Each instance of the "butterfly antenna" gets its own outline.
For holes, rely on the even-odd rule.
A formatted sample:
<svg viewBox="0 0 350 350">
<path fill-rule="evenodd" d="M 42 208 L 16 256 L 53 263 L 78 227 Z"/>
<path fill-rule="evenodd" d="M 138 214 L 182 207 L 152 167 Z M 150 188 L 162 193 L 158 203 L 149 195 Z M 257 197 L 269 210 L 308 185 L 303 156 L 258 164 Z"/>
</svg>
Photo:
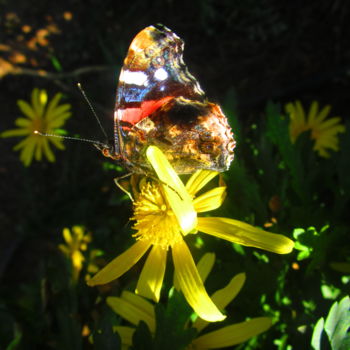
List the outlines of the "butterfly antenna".
<svg viewBox="0 0 350 350">
<path fill-rule="evenodd" d="M 97 145 L 103 147 L 109 147 L 103 143 L 102 142 L 89 139 L 74 137 L 48 133 L 43 133 L 37 130 L 36 129 L 33 133 L 41 136 L 50 137 L 60 138 L 61 139 L 65 139 L 77 141 L 81 141 L 91 143 L 97 146 Z"/>
<path fill-rule="evenodd" d="M 80 91 L 83 96 L 89 107 L 96 119 L 106 139 L 107 140 L 108 140 L 108 136 L 104 128 L 101 123 L 101 122 L 94 109 L 85 92 L 82 87 L 80 83 L 77 83 L 77 85 Z"/>
</svg>

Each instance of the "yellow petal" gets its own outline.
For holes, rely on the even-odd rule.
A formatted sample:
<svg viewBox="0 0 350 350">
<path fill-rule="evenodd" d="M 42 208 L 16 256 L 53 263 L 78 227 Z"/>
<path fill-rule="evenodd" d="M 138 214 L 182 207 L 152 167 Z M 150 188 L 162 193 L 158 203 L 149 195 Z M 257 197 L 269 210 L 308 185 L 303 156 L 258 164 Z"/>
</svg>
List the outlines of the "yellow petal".
<svg viewBox="0 0 350 350">
<path fill-rule="evenodd" d="M 50 114 L 46 113 L 46 118 L 48 121 L 52 121 L 58 119 L 60 119 L 62 115 L 64 115 L 70 110 L 71 106 L 70 104 L 64 104 L 57 107 L 55 108 L 57 109 L 52 110 Z"/>
<path fill-rule="evenodd" d="M 218 308 L 223 309 L 235 298 L 240 291 L 244 284 L 246 279 L 245 273 L 240 273 L 233 277 L 226 287 L 216 291 L 211 297 L 212 300 Z M 205 328 L 208 324 L 208 322 L 198 318 L 193 325 L 197 330 L 199 332 Z"/>
<path fill-rule="evenodd" d="M 136 326 L 141 320 L 146 323 L 153 333 L 155 329 L 155 320 L 154 309 L 152 305 L 142 298 L 137 296 L 132 293 L 124 291 L 121 298 L 119 297 L 107 297 L 106 302 L 113 310 L 115 312 L 123 318 Z M 125 299 L 125 294 L 133 294 L 134 298 Z"/>
<path fill-rule="evenodd" d="M 168 201 L 179 223 L 183 234 L 185 235 L 194 230 L 197 223 L 197 215 L 192 203 L 192 199 L 188 193 L 185 187 L 165 156 L 156 146 L 149 146 L 146 152 L 147 157 L 153 168 L 160 180 Z"/>
<path fill-rule="evenodd" d="M 51 149 L 49 145 L 49 140 L 45 137 L 42 138 L 42 143 L 43 149 L 47 159 L 51 162 L 54 162 L 55 160 L 55 156 Z"/>
<path fill-rule="evenodd" d="M 37 118 L 37 116 L 35 113 L 35 112 L 30 104 L 23 100 L 19 100 L 18 99 L 17 104 L 19 108 L 22 112 L 24 114 L 29 117 L 29 118 L 33 120 Z"/>
<path fill-rule="evenodd" d="M 271 319 L 266 317 L 259 317 L 243 322 L 224 327 L 216 331 L 210 332 L 195 339 L 192 343 L 195 348 L 212 349 L 232 346 L 243 342 L 265 331 L 271 327 Z"/>
<path fill-rule="evenodd" d="M 10 129 L 12 130 L 8 130 L 1 133 L 0 135 L 2 138 L 13 137 L 19 136 L 23 136 L 31 134 L 31 131 L 27 129 Z"/>
<path fill-rule="evenodd" d="M 35 114 L 35 118 L 42 117 L 43 107 L 41 104 L 40 98 L 41 90 L 37 89 L 39 88 L 34 88 L 31 95 L 31 104 Z"/>
<path fill-rule="evenodd" d="M 54 129 L 62 127 L 65 123 L 66 119 L 68 119 L 71 115 L 71 113 L 69 112 L 67 112 L 60 115 L 59 118 L 53 119 L 55 120 L 50 120 L 48 123 L 48 130 L 46 131 L 51 132 L 53 128 Z"/>
<path fill-rule="evenodd" d="M 318 115 L 316 116 L 315 117 L 313 124 L 309 124 L 310 127 L 313 127 L 311 126 L 319 124 L 329 115 L 331 108 L 331 106 L 330 105 L 326 105 L 326 106 L 322 108 Z"/>
<path fill-rule="evenodd" d="M 250 246 L 281 254 L 286 254 L 291 252 L 294 246 L 294 242 L 285 236 L 278 234 L 270 233 L 261 229 L 234 219 L 226 218 L 212 217 L 208 218 L 204 217 L 199 217 L 197 226 L 198 230 L 203 232 L 225 240 L 246 246 Z"/>
<path fill-rule="evenodd" d="M 32 157 L 33 158 L 36 145 L 36 144 L 35 140 L 31 137 L 28 137 L 26 140 L 28 141 L 26 145 L 22 150 L 20 155 L 20 159 L 26 167 L 30 165 L 32 161 Z"/>
<path fill-rule="evenodd" d="M 199 196 L 193 200 L 193 205 L 198 214 L 200 212 L 205 212 L 217 209 L 221 206 L 226 196 L 226 187 L 217 187 Z"/>
<path fill-rule="evenodd" d="M 246 279 L 246 277 L 245 273 L 240 273 L 233 277 L 226 287 L 223 288 L 217 291 L 212 295 L 212 299 L 218 307 L 222 309 L 226 307 L 237 295 L 240 291 L 244 284 Z"/>
<path fill-rule="evenodd" d="M 132 338 L 135 331 L 135 328 L 128 327 L 124 326 L 115 326 L 114 328 L 113 326 L 113 331 L 118 333 L 121 339 L 122 346 L 129 348 L 132 344 Z"/>
<path fill-rule="evenodd" d="M 317 101 L 313 101 L 310 107 L 310 108 L 308 116 L 308 121 L 309 125 L 313 125 L 313 124 L 318 112 L 318 103 Z"/>
<path fill-rule="evenodd" d="M 215 262 L 215 253 L 205 253 L 201 258 L 197 264 L 197 269 L 203 283 L 204 283 L 212 269 Z M 181 289 L 178 281 L 176 277 L 178 275 L 174 274 L 174 279 L 173 284 L 175 288 L 175 289 L 179 290 Z"/>
<path fill-rule="evenodd" d="M 47 137 L 52 144 L 57 148 L 64 151 L 65 147 L 62 142 L 63 142 L 63 140 L 58 138 L 52 137 Z"/>
<path fill-rule="evenodd" d="M 305 114 L 304 109 L 300 101 L 298 99 L 295 103 L 295 108 L 296 116 L 295 116 L 299 123 L 305 123 Z"/>
<path fill-rule="evenodd" d="M 27 128 L 28 130 L 28 127 L 32 124 L 31 120 L 30 120 L 26 118 L 20 118 L 22 117 L 15 119 L 15 125 L 19 127 Z"/>
<path fill-rule="evenodd" d="M 211 272 L 215 262 L 215 253 L 205 253 L 201 258 L 197 264 L 197 269 L 200 276 L 203 282 L 204 284 L 206 280 L 210 272 Z"/>
<path fill-rule="evenodd" d="M 186 184 L 186 188 L 188 192 L 192 197 L 209 182 L 216 176 L 220 173 L 217 172 L 208 170 L 197 170 L 190 178 L 187 182 Z"/>
<path fill-rule="evenodd" d="M 40 161 L 42 157 L 42 153 L 44 141 L 42 140 L 38 140 L 36 149 L 35 150 L 35 159 L 36 161 Z"/>
<path fill-rule="evenodd" d="M 33 138 L 29 136 L 30 137 L 27 137 L 13 147 L 13 150 L 17 151 L 23 148 L 26 148 L 29 144 L 33 143 Z"/>
<path fill-rule="evenodd" d="M 172 247 L 172 253 L 175 269 L 176 277 L 180 287 L 187 301 L 197 314 L 202 318 L 210 322 L 215 322 L 224 320 L 226 316 L 222 314 L 209 297 L 205 289 L 202 281 L 186 243 L 183 241 L 176 244 Z"/>
<path fill-rule="evenodd" d="M 334 117 L 325 121 L 321 124 L 318 126 L 317 130 L 319 131 L 323 131 L 323 132 L 327 130 L 328 129 L 333 129 L 338 124 L 340 124 L 341 120 L 341 118 L 339 117 Z"/>
<path fill-rule="evenodd" d="M 167 251 L 159 246 L 155 245 L 152 248 L 148 256 L 139 278 L 135 292 L 140 295 L 158 302 L 160 297 L 160 293 L 164 277 L 165 270 L 166 266 L 166 259 Z"/>
<path fill-rule="evenodd" d="M 48 119 L 51 114 L 54 109 L 55 110 L 62 96 L 62 93 L 56 93 L 54 97 L 52 98 L 47 107 L 46 112 L 45 114 Z"/>
<path fill-rule="evenodd" d="M 93 286 L 101 284 L 106 284 L 122 275 L 138 262 L 138 261 L 146 252 L 150 248 L 150 243 L 145 241 L 137 241 L 134 245 L 117 257 L 108 264 L 92 278 L 86 283 L 90 286 Z"/>
</svg>

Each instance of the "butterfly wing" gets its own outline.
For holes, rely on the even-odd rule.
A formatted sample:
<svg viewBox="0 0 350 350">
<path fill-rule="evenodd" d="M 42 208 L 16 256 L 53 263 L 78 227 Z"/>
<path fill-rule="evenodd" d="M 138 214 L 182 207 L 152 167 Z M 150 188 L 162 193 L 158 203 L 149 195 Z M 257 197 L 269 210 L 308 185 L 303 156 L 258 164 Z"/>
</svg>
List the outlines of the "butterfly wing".
<svg viewBox="0 0 350 350">
<path fill-rule="evenodd" d="M 173 97 L 182 96 L 189 99 L 196 100 L 204 100 L 204 94 L 197 81 L 189 72 L 183 61 L 183 53 L 184 43 L 178 36 L 169 29 L 164 26 L 159 25 L 147 27 L 137 34 L 130 46 L 120 74 L 117 95 L 115 113 L 115 121 L 119 123 L 123 130 L 127 130 L 159 108 Z"/>
<path fill-rule="evenodd" d="M 125 165 L 133 172 L 140 172 L 140 168 L 146 169 L 150 166 L 145 158 L 145 151 L 150 144 L 154 145 L 160 148 L 166 155 L 178 173 L 191 173 L 199 169 L 209 169 L 219 171 L 227 170 L 233 158 L 233 150 L 235 146 L 233 135 L 226 118 L 219 106 L 206 100 L 205 96 L 197 81 L 189 72 L 183 60 L 183 53 L 184 43 L 178 36 L 166 27 L 159 25 L 147 27 L 137 34 L 130 46 L 121 71 L 117 91 L 117 96 L 115 112 L 115 154 L 114 159 L 122 159 Z"/>
</svg>

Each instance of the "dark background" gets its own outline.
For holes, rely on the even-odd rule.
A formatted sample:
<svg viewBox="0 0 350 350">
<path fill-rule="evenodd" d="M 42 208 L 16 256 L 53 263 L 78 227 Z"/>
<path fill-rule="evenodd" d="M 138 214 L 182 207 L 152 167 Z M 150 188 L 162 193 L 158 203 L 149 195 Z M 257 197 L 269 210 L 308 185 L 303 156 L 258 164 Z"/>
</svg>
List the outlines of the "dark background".
<svg viewBox="0 0 350 350">
<path fill-rule="evenodd" d="M 307 106 L 314 100 L 333 106 L 332 113 L 348 120 L 350 59 L 350 3 L 346 1 L 252 1 L 208 1 L 92 1 L 14 1 L 0 0 L 0 45 L 5 45 L 9 50 L 0 47 L 0 57 L 9 60 L 14 52 L 20 53 L 26 57 L 26 61 L 17 65 L 23 70 L 18 74 L 2 74 L 0 80 L 1 131 L 12 128 L 14 120 L 21 114 L 15 102 L 19 99 L 28 100 L 33 87 L 45 88 L 51 97 L 58 91 L 66 92 L 67 102 L 72 104 L 73 115 L 64 128 L 72 135 L 104 141 L 103 136 L 75 84 L 80 81 L 110 135 L 113 131 L 112 119 L 117 78 L 129 44 L 134 36 L 146 26 L 161 22 L 179 35 L 185 42 L 184 60 L 211 100 L 222 103 L 232 94 L 242 128 L 249 128 L 252 123 L 258 124 L 268 99 L 283 103 L 300 99 Z M 24 168 L 13 149 L 15 139 L 2 139 L 0 149 L 0 188 L 1 198 L 0 229 L 0 278 L 2 289 L 2 300 L 12 300 L 5 308 L 19 320 L 23 315 L 17 301 L 31 297 L 25 286 L 38 279 L 50 269 L 49 256 L 58 254 L 56 247 L 61 238 L 62 228 L 82 223 L 96 233 L 96 244 L 108 245 L 110 254 L 119 242 L 113 231 L 116 225 L 127 231 L 128 220 L 120 220 L 130 216 L 131 209 L 115 190 L 112 179 L 116 176 L 104 166 L 105 160 L 93 146 L 82 142 L 66 142 L 66 152 L 56 152 L 57 160 L 55 164 L 35 163 L 28 169 Z M 47 41 L 32 47 L 27 44 L 39 29 L 49 30 Z M 39 77 L 38 68 L 50 73 L 44 77 Z M 31 26 L 31 31 L 27 33 L 22 29 L 24 25 Z M 26 333 L 36 332 L 29 326 Z M 117 211 L 120 219 L 114 218 Z"/>
</svg>

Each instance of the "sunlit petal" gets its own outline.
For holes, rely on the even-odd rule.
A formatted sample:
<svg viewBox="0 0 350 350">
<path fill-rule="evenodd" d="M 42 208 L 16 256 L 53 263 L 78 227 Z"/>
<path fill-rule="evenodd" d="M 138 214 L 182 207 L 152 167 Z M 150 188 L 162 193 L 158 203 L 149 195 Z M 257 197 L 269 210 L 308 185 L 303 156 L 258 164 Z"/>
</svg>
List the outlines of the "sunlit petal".
<svg viewBox="0 0 350 350">
<path fill-rule="evenodd" d="M 226 287 L 216 291 L 211 297 L 212 300 L 219 309 L 224 309 L 237 295 L 239 293 L 245 282 L 246 277 L 245 273 L 240 273 L 233 277 Z M 199 318 L 192 324 L 199 332 L 205 328 L 209 323 Z"/>
<path fill-rule="evenodd" d="M 197 269 L 203 283 L 204 283 L 212 269 L 214 265 L 215 261 L 215 253 L 205 253 L 202 257 L 197 264 Z M 179 290 L 181 289 L 179 283 L 177 279 L 176 274 L 174 274 L 174 279 L 173 284 L 175 289 Z"/>
<path fill-rule="evenodd" d="M 178 221 L 183 233 L 186 234 L 194 230 L 197 222 L 197 215 L 192 203 L 192 199 L 187 192 L 182 182 L 163 153 L 156 147 L 151 146 L 146 150 L 147 157 L 152 166 L 163 185 L 163 188 L 169 203 Z"/>
<path fill-rule="evenodd" d="M 193 200 L 193 204 L 195 209 L 198 213 L 201 212 L 205 212 L 217 209 L 221 206 L 226 196 L 226 187 L 216 187 L 211 190 L 199 196 Z"/>
<path fill-rule="evenodd" d="M 197 269 L 200 276 L 203 282 L 204 284 L 209 274 L 212 270 L 215 262 L 215 253 L 205 253 L 201 258 L 197 264 Z"/>
<path fill-rule="evenodd" d="M 180 287 L 187 301 L 198 315 L 202 318 L 210 322 L 222 321 L 226 317 L 222 314 L 209 297 L 205 289 L 202 281 L 189 250 L 184 241 L 172 246 L 172 253 L 175 269 L 176 277 Z"/>
<path fill-rule="evenodd" d="M 166 260 L 167 250 L 159 246 L 155 245 L 152 248 L 148 256 L 139 278 L 136 289 L 136 293 L 148 298 L 152 299 L 156 302 L 158 302 L 160 297 L 160 293 L 164 277 L 165 270 L 166 266 Z"/>
<path fill-rule="evenodd" d="M 265 331 L 270 328 L 272 323 L 270 318 L 264 317 L 254 318 L 250 320 L 243 322 L 224 327 L 216 331 L 210 332 L 197 338 L 192 342 L 196 349 L 213 349 L 218 348 L 227 347 L 239 344 Z"/>
<path fill-rule="evenodd" d="M 150 248 L 150 243 L 145 241 L 138 241 L 128 249 L 109 263 L 92 278 L 88 281 L 88 285 L 92 286 L 100 284 L 106 284 L 122 275 L 138 262 L 138 261 L 146 252 Z"/>
<path fill-rule="evenodd" d="M 234 219 L 226 218 L 199 217 L 197 226 L 198 230 L 203 232 L 225 240 L 246 246 L 250 246 L 281 254 L 286 254 L 291 252 L 294 246 L 294 242 L 285 236 L 278 234 L 270 233 L 261 229 L 239 221 Z"/>
<path fill-rule="evenodd" d="M 187 182 L 186 184 L 186 188 L 188 192 L 192 197 L 216 176 L 220 173 L 214 171 L 208 170 L 197 170 L 190 178 Z"/>
</svg>

